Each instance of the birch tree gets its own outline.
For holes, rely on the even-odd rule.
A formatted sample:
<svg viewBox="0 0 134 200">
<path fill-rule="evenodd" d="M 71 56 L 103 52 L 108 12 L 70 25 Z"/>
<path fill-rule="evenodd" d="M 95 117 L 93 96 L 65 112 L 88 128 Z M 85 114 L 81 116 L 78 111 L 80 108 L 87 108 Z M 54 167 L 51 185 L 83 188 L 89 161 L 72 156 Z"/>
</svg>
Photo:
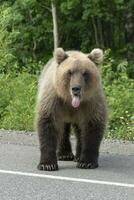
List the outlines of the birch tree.
<svg viewBox="0 0 134 200">
<path fill-rule="evenodd" d="M 56 1 L 55 0 L 51 0 L 52 13 L 53 23 L 53 29 L 54 43 L 54 49 L 56 49 L 57 48 L 59 44 L 58 33 L 58 25 L 57 18 L 56 5 Z"/>
</svg>

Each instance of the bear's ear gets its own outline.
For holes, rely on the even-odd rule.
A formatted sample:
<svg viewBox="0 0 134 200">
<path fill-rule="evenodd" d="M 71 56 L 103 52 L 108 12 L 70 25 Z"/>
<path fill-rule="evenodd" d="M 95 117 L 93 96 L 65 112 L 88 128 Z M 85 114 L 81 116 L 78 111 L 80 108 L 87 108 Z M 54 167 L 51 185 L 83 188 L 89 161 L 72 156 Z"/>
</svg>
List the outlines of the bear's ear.
<svg viewBox="0 0 134 200">
<path fill-rule="evenodd" d="M 88 56 L 95 64 L 101 64 L 103 60 L 103 51 L 101 49 L 97 48 L 95 50 L 94 48 Z"/>
<path fill-rule="evenodd" d="M 62 49 L 64 48 L 58 48 L 56 49 L 55 49 L 54 53 L 54 57 L 57 63 L 59 64 L 65 60 L 68 56 L 64 50 Z"/>
</svg>

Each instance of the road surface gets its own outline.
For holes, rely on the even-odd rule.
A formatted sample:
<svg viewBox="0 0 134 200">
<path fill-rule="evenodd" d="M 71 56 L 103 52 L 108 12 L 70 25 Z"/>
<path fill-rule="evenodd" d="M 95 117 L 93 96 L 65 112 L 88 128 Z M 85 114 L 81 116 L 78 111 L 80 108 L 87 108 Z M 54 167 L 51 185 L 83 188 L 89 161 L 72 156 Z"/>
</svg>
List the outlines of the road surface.
<svg viewBox="0 0 134 200">
<path fill-rule="evenodd" d="M 128 142 L 108 140 L 103 141 L 101 148 L 100 158 L 99 162 L 100 166 L 99 168 L 93 170 L 89 170 L 77 169 L 75 162 L 59 162 L 59 171 L 51 172 L 41 172 L 36 169 L 39 159 L 39 149 L 37 137 L 35 133 L 32 133 L 5 131 L 0 130 L 0 200 L 134 200 L 134 142 Z M 74 148 L 75 142 L 74 138 L 72 138 L 73 149 Z"/>
</svg>

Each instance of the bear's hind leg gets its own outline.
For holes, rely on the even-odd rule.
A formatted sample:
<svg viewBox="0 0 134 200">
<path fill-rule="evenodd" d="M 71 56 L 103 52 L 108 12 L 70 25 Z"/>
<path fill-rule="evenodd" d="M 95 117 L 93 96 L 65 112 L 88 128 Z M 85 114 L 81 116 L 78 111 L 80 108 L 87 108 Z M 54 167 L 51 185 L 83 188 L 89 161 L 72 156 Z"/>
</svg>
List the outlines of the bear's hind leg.
<svg viewBox="0 0 134 200">
<path fill-rule="evenodd" d="M 58 160 L 69 161 L 74 160 L 74 154 L 73 156 L 70 140 L 70 124 L 68 123 L 67 122 L 64 126 L 64 132 L 60 139 L 59 143 L 59 147 L 58 151 L 57 155 L 58 153 Z"/>
<path fill-rule="evenodd" d="M 40 162 L 38 166 L 38 169 L 41 170 L 51 171 L 58 170 L 57 158 L 56 156 L 57 138 L 57 133 L 55 129 L 53 121 L 51 117 L 44 117 L 45 115 L 38 117 L 38 131 L 40 146 L 41 155 L 40 158 Z"/>
<path fill-rule="evenodd" d="M 95 124 L 95 122 L 91 122 L 89 123 L 87 128 L 86 128 L 85 132 L 82 133 L 82 150 L 80 158 L 80 160 L 77 165 L 78 168 L 87 169 L 93 169 L 98 167 L 98 163 L 99 149 L 101 141 L 103 136 L 104 128 L 104 124 L 101 122 L 97 121 Z"/>
<path fill-rule="evenodd" d="M 78 125 L 74 124 L 74 127 L 73 125 L 76 137 L 76 153 L 74 161 L 77 162 L 80 160 L 81 150 L 81 131 Z"/>
</svg>

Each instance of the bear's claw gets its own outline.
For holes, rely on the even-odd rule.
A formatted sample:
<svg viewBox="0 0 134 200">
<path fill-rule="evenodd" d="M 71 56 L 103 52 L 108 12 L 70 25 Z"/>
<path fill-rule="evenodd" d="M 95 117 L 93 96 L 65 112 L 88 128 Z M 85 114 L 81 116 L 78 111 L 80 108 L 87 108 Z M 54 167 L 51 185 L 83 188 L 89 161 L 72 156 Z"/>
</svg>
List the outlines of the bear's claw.
<svg viewBox="0 0 134 200">
<path fill-rule="evenodd" d="M 98 167 L 98 164 L 96 163 L 91 163 L 79 162 L 77 165 L 78 168 L 85 169 L 94 169 Z"/>
<path fill-rule="evenodd" d="M 80 157 L 75 156 L 74 158 L 74 162 L 79 162 L 80 161 Z"/>
<path fill-rule="evenodd" d="M 71 153 L 64 155 L 60 155 L 59 153 L 58 158 L 58 160 L 63 161 L 70 161 L 74 160 L 74 156 L 73 153 Z"/>
<path fill-rule="evenodd" d="M 40 170 L 47 171 L 54 171 L 58 170 L 58 165 L 56 164 L 40 164 L 36 167 Z"/>
</svg>

